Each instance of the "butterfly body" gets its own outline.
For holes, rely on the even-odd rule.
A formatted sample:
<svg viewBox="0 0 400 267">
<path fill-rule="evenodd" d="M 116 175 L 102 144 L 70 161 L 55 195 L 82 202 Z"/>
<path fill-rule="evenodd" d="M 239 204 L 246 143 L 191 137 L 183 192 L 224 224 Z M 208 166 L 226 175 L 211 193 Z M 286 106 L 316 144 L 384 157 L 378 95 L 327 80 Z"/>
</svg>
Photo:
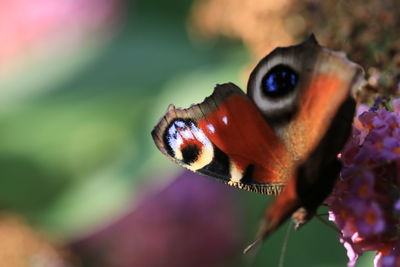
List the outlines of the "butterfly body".
<svg viewBox="0 0 400 267">
<path fill-rule="evenodd" d="M 276 49 L 259 62 L 250 75 L 246 94 L 238 87 L 231 83 L 217 85 L 213 93 L 202 102 L 185 109 L 177 109 L 171 105 L 166 114 L 152 132 L 153 138 L 160 151 L 175 162 L 195 172 L 216 178 L 238 188 L 265 194 L 279 194 L 276 200 L 266 212 L 264 221 L 260 227 L 259 238 L 265 237 L 300 208 L 305 216 L 297 216 L 297 223 L 300 225 L 308 220 L 331 191 L 340 171 L 340 163 L 337 156 L 349 135 L 355 104 L 352 93 L 359 85 L 362 80 L 362 68 L 351 62 L 341 53 L 331 51 L 319 45 L 312 36 L 300 45 Z"/>
</svg>

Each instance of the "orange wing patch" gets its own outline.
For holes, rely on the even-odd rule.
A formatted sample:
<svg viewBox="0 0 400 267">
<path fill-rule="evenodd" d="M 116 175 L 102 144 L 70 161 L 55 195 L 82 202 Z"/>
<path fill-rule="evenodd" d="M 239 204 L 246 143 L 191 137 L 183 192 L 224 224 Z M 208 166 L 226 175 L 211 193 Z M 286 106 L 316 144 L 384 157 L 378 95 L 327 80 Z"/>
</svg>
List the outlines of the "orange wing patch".
<svg viewBox="0 0 400 267">
<path fill-rule="evenodd" d="M 318 73 L 311 77 L 306 89 L 300 99 L 299 104 L 301 108 L 294 120 L 290 123 L 283 139 L 292 156 L 294 161 L 301 161 L 307 158 L 310 152 L 318 145 L 331 123 L 339 108 L 350 96 L 351 90 L 350 86 L 354 87 L 359 85 L 355 80 L 359 77 L 359 69 L 352 68 L 345 72 L 342 70 L 339 75 L 335 70 L 322 73 Z"/>
<path fill-rule="evenodd" d="M 254 169 L 252 174 L 254 182 L 261 183 L 275 183 L 287 181 L 287 171 L 290 163 L 288 155 L 283 143 L 278 138 L 267 124 L 258 111 L 256 107 L 249 99 L 239 95 L 231 95 L 225 102 L 212 112 L 205 118 L 199 121 L 199 126 L 203 131 L 207 133 L 207 137 L 220 149 L 230 157 L 231 163 L 238 173 L 243 174 L 249 165 L 254 165 Z M 231 171 L 233 181 L 240 180 L 241 177 L 234 177 L 235 170 Z"/>
</svg>

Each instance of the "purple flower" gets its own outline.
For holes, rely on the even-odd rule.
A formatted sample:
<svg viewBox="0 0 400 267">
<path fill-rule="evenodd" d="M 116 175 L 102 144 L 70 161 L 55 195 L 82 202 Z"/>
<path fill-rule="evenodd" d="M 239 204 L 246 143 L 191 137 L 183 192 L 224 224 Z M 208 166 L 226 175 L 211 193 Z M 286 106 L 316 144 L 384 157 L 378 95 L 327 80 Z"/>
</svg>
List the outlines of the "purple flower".
<svg viewBox="0 0 400 267">
<path fill-rule="evenodd" d="M 343 165 L 340 177 L 332 193 L 326 202 L 329 207 L 329 219 L 335 223 L 341 232 L 340 240 L 346 249 L 349 260 L 348 266 L 354 266 L 359 256 L 365 251 L 377 251 L 375 262 L 375 267 L 400 266 L 400 234 L 398 230 L 400 222 L 400 118 L 400 100 L 395 100 L 392 105 L 395 111 L 394 113 L 384 109 L 371 109 L 366 112 L 365 105 L 361 107 L 355 120 L 352 134 L 340 155 Z"/>
<path fill-rule="evenodd" d="M 375 202 L 367 203 L 369 202 L 364 202 L 361 204 L 355 206 L 355 215 L 357 218 L 357 227 L 360 238 L 365 238 L 376 235 L 382 233 L 385 229 L 385 223 L 383 215 L 383 212 L 378 204 Z"/>
</svg>

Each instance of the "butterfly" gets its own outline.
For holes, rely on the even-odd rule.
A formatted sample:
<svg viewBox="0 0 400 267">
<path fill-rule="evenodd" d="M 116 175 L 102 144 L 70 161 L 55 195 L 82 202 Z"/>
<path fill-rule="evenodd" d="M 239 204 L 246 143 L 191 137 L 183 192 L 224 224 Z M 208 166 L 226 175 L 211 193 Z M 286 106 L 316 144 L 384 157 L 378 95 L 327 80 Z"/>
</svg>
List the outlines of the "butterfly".
<svg viewBox="0 0 400 267">
<path fill-rule="evenodd" d="M 364 73 L 361 67 L 347 59 L 344 53 L 332 51 L 318 44 L 317 39 L 312 35 L 303 42 L 293 46 L 277 48 L 261 60 L 252 71 L 248 81 L 246 95 L 239 87 L 232 83 L 219 84 L 215 87 L 214 92 L 201 103 L 182 109 L 170 105 L 166 113 L 152 131 L 152 136 L 156 145 L 161 152 L 176 163 L 192 171 L 215 178 L 227 184 L 238 188 L 263 194 L 277 195 L 276 199 L 266 210 L 255 241 L 247 249 L 264 239 L 292 216 L 297 228 L 309 221 L 332 190 L 340 171 L 341 165 L 338 155 L 350 134 L 356 103 L 353 96 L 362 83 Z"/>
</svg>

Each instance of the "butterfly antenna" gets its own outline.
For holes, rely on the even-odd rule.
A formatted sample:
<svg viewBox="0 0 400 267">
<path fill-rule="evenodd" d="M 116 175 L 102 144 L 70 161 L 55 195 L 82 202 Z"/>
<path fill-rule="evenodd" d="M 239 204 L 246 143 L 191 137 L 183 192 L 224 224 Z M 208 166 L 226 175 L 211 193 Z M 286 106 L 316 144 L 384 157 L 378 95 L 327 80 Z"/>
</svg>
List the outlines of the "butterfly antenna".
<svg viewBox="0 0 400 267">
<path fill-rule="evenodd" d="M 243 254 L 246 254 L 251 250 L 258 248 L 261 244 L 262 238 L 257 238 L 256 240 L 249 245 L 244 249 Z"/>
<path fill-rule="evenodd" d="M 247 266 L 252 266 L 254 262 L 262 243 L 262 238 L 258 238 L 246 248 L 243 252 L 243 254 L 248 254 L 246 255 L 252 254 L 252 256 L 247 256 L 246 265 Z M 289 238 L 291 230 L 292 226 L 293 228 L 293 223 L 289 223 L 287 228 L 282 246 L 281 252 L 279 260 L 278 267 L 283 267 Z M 250 250 L 255 251 L 254 253 L 248 253 Z"/>
<path fill-rule="evenodd" d="M 284 240 L 282 246 L 281 252 L 279 260 L 278 267 L 283 267 L 284 265 L 284 261 L 288 244 L 289 237 L 293 223 L 289 223 L 285 234 Z"/>
<path fill-rule="evenodd" d="M 261 240 L 256 240 L 243 251 L 243 254 L 247 254 L 244 257 L 245 266 L 250 267 L 250 266 L 254 266 L 255 261 L 259 251 L 260 251 L 261 245 Z M 248 253 L 250 249 L 251 251 L 252 249 L 251 253 Z"/>
</svg>

